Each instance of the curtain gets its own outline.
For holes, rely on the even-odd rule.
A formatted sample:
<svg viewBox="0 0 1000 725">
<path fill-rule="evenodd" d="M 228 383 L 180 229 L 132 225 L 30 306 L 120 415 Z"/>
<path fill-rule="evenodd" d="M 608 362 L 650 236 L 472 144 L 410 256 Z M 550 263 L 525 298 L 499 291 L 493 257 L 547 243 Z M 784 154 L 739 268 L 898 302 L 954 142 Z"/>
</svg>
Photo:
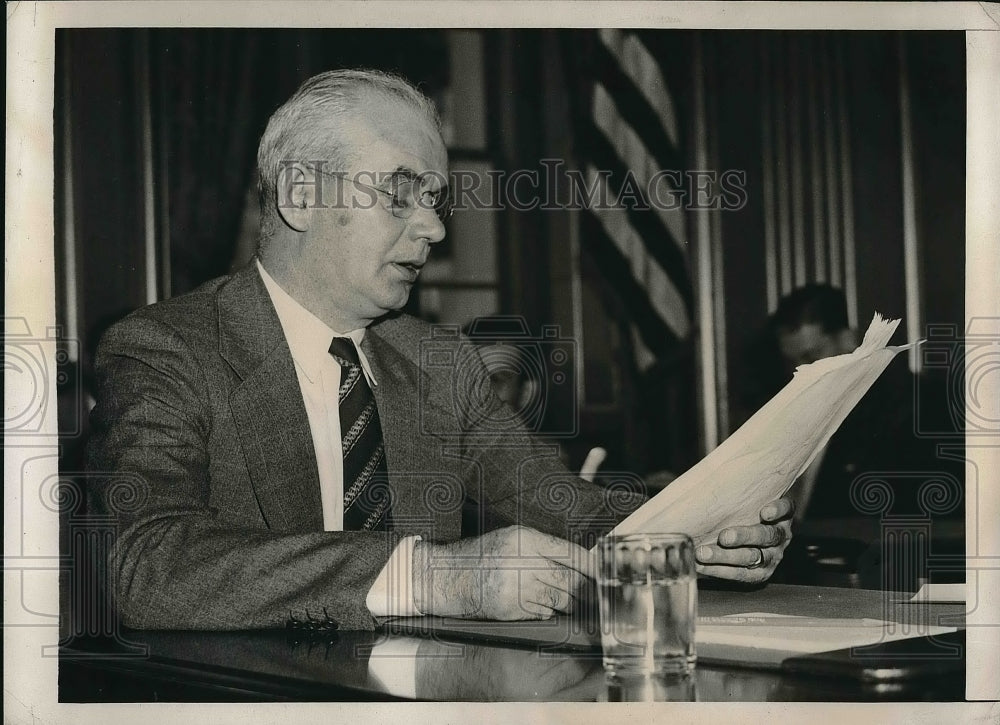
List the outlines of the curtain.
<svg viewBox="0 0 1000 725">
<path fill-rule="evenodd" d="M 154 30 L 151 44 L 154 103 L 159 103 L 157 117 L 161 170 L 159 195 L 166 194 L 170 274 L 170 296 L 186 292 L 208 279 L 227 271 L 233 254 L 248 187 L 251 183 L 257 142 L 269 115 L 274 83 L 260 82 L 266 73 L 257 31 L 231 30 Z"/>
</svg>

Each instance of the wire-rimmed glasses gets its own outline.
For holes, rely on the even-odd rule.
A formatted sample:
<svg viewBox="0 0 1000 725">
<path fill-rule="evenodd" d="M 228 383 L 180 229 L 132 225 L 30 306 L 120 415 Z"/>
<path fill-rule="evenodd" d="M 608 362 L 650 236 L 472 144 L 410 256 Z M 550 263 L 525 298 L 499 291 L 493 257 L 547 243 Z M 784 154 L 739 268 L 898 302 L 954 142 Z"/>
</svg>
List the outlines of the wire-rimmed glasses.
<svg viewBox="0 0 1000 725">
<path fill-rule="evenodd" d="M 443 184 L 437 189 L 427 187 L 428 180 L 442 177 L 436 171 L 419 174 L 409 171 L 398 171 L 388 174 L 387 182 L 379 185 L 368 184 L 358 180 L 357 173 L 353 179 L 344 172 L 328 172 L 313 166 L 316 171 L 324 175 L 347 181 L 359 188 L 377 193 L 387 200 L 382 206 L 396 218 L 409 219 L 418 208 L 432 209 L 440 221 L 444 222 L 453 215 L 454 205 L 447 186 Z M 373 174 L 373 179 L 378 176 Z"/>
</svg>

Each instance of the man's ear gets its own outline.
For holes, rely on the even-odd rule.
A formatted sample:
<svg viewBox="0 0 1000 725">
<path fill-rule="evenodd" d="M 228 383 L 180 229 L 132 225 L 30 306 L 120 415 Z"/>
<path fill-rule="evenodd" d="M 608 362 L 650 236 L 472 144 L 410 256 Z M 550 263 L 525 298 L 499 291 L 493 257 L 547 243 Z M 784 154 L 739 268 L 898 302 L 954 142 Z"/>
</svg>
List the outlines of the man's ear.
<svg viewBox="0 0 1000 725">
<path fill-rule="evenodd" d="M 312 214 L 315 207 L 315 171 L 302 163 L 286 164 L 279 172 L 276 187 L 278 212 L 286 224 L 296 231 L 303 232 L 309 229 Z"/>
</svg>

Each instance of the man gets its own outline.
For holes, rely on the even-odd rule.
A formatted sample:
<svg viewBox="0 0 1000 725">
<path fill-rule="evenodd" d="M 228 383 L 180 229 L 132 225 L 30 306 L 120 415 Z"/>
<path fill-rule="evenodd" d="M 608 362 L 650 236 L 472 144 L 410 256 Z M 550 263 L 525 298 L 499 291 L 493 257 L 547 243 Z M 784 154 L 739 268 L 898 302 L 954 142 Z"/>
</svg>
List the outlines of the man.
<svg viewBox="0 0 1000 725">
<path fill-rule="evenodd" d="M 231 277 L 214 280 L 189 294 L 141 310 L 109 330 L 97 359 L 98 389 L 89 459 L 97 508 L 114 516 L 119 528 L 109 574 L 122 621 L 132 627 L 223 629 L 277 626 L 290 617 L 325 612 L 344 629 L 374 628 L 378 616 L 415 613 L 498 619 L 542 618 L 571 608 L 577 590 L 592 571 L 587 552 L 572 540 L 606 529 L 642 503 L 641 495 L 606 491 L 569 474 L 552 453 L 517 427 L 490 428 L 500 404 L 472 346 L 433 337 L 427 325 L 399 313 L 434 244 L 444 238 L 447 161 L 438 119 L 430 101 L 400 78 L 372 71 L 343 70 L 310 78 L 271 118 L 258 150 L 262 211 L 259 257 Z M 760 582 L 773 571 L 788 541 L 790 504 L 780 500 L 764 509 L 762 524 L 720 532 L 718 545 L 702 547 L 703 574 Z M 511 525 L 472 539 L 458 540 L 463 497 L 469 496 Z"/>
<path fill-rule="evenodd" d="M 790 376 L 798 366 L 814 362 L 819 359 L 852 352 L 858 345 L 857 331 L 849 327 L 846 300 L 842 291 L 829 285 L 813 283 L 798 288 L 782 299 L 770 321 L 779 350 L 785 363 L 785 372 Z"/>
<path fill-rule="evenodd" d="M 841 519 L 862 515 L 850 490 L 856 481 L 878 473 L 891 489 L 891 504 L 886 513 L 917 515 L 924 513 L 918 499 L 919 487 L 941 471 L 942 463 L 936 455 L 936 441 L 918 436 L 914 408 L 917 379 L 909 372 L 905 355 L 898 355 L 850 414 L 791 492 L 797 519 Z M 787 381 L 797 367 L 827 357 L 853 352 L 859 343 L 858 332 L 849 326 L 846 299 L 842 291 L 829 285 L 813 283 L 798 288 L 781 300 L 769 323 L 784 365 Z"/>
</svg>

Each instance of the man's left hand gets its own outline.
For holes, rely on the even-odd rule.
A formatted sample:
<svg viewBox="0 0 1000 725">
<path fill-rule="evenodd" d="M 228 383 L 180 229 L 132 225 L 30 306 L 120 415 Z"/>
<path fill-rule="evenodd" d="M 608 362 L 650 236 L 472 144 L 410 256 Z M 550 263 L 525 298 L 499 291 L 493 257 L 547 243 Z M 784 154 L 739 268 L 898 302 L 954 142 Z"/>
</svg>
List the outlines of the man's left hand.
<svg viewBox="0 0 1000 725">
<path fill-rule="evenodd" d="M 760 513 L 761 524 L 749 526 L 737 526 L 724 529 L 720 532 L 716 543 L 699 546 L 696 550 L 697 570 L 699 574 L 748 583 L 761 583 L 769 578 L 781 560 L 785 549 L 791 539 L 791 521 L 793 513 L 793 505 L 789 499 L 783 498 L 764 506 Z"/>
</svg>

